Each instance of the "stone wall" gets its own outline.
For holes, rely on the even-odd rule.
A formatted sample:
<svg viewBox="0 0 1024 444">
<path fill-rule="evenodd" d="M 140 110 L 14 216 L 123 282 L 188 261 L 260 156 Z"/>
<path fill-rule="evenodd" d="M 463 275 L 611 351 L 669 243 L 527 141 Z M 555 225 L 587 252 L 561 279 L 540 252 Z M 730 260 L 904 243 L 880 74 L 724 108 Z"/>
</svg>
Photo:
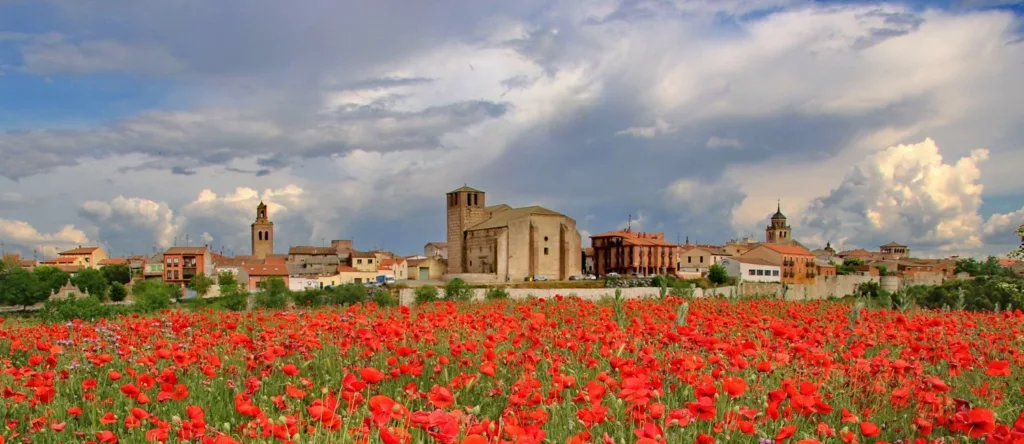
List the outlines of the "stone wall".
<svg viewBox="0 0 1024 444">
<path fill-rule="evenodd" d="M 845 275 L 841 276 L 818 276 L 813 283 L 803 284 L 790 284 L 785 289 L 785 298 L 789 300 L 824 299 L 831 297 L 842 297 L 854 293 L 858 285 L 867 282 L 879 282 L 879 277 L 856 275 Z M 782 284 L 770 283 L 742 282 L 738 293 L 744 296 L 762 296 L 781 297 L 784 290 Z"/>
<path fill-rule="evenodd" d="M 442 279 L 447 282 L 453 279 L 458 278 L 468 283 L 496 283 L 503 282 L 503 277 L 499 278 L 498 274 L 474 273 L 450 273 L 444 275 Z"/>
</svg>

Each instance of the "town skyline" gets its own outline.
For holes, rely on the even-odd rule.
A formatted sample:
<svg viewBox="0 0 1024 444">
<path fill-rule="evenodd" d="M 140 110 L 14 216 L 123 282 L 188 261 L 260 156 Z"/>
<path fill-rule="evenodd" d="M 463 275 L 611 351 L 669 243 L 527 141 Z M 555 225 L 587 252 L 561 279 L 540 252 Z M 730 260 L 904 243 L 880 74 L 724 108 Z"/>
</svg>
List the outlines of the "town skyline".
<svg viewBox="0 0 1024 444">
<path fill-rule="evenodd" d="M 761 232 L 779 199 L 798 240 L 812 247 L 875 248 L 893 240 L 908 245 L 921 257 L 1004 255 L 1020 243 L 1015 230 L 1024 220 L 1024 127 L 1022 6 L 1011 2 L 697 1 L 521 2 L 513 4 L 453 3 L 454 14 L 436 6 L 315 0 L 301 9 L 274 2 L 218 5 L 192 0 L 185 7 L 112 1 L 83 7 L 74 2 L 14 1 L 0 4 L 0 236 L 5 251 L 45 257 L 79 245 L 102 245 L 119 257 L 172 246 L 209 244 L 238 254 L 248 249 L 252 209 L 262 199 L 275 215 L 275 245 L 318 245 L 334 239 L 354 239 L 359 248 L 417 252 L 425 242 L 445 240 L 442 194 L 467 183 L 514 207 L 543 206 L 575 218 L 581 237 L 626 227 L 631 214 L 636 229 L 714 244 Z"/>
</svg>

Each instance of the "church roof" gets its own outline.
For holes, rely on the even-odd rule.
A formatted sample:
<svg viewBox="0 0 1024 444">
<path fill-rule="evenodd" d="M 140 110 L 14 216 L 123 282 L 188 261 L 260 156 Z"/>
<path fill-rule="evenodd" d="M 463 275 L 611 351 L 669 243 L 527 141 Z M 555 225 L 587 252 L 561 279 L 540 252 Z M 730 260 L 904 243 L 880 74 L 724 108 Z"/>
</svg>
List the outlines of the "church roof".
<svg viewBox="0 0 1024 444">
<path fill-rule="evenodd" d="M 482 192 L 482 191 L 466 186 L 464 186 L 459 188 L 448 193 L 448 194 L 462 192 Z"/>
<path fill-rule="evenodd" d="M 905 245 L 899 244 L 895 242 L 890 242 L 886 244 L 881 246 L 882 247 L 906 247 Z"/>
<path fill-rule="evenodd" d="M 522 217 L 532 215 L 564 216 L 563 214 L 538 206 L 529 206 L 531 207 L 516 208 L 503 211 L 496 214 L 492 217 L 474 226 L 468 228 L 467 230 L 476 230 L 498 228 L 507 226 L 509 222 Z"/>
<path fill-rule="evenodd" d="M 781 204 L 778 204 L 777 208 L 777 212 L 773 215 L 771 219 L 774 220 L 782 219 L 786 219 L 786 216 L 782 213 L 781 212 Z"/>
</svg>

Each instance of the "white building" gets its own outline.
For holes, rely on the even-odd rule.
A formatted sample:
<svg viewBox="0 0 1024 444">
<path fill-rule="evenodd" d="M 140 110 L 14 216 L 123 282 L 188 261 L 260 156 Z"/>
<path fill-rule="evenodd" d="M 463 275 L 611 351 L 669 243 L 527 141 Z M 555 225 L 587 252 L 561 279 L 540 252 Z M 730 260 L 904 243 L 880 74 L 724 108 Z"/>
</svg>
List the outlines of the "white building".
<svg viewBox="0 0 1024 444">
<path fill-rule="evenodd" d="M 781 267 L 764 260 L 755 258 L 739 257 L 729 257 L 720 259 L 720 264 L 727 269 L 729 275 L 742 281 L 757 282 L 781 282 Z"/>
<path fill-rule="evenodd" d="M 301 277 L 291 276 L 288 280 L 289 291 L 303 291 L 307 289 L 316 289 L 320 288 L 320 281 L 315 277 L 310 278 L 308 277 Z"/>
</svg>

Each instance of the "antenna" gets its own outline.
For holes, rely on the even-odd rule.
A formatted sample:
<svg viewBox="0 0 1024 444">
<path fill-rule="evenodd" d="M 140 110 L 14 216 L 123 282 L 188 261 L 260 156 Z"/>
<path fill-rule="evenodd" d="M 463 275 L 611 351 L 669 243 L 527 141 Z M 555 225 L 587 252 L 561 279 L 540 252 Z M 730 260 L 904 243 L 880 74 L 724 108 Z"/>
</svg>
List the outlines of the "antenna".
<svg viewBox="0 0 1024 444">
<path fill-rule="evenodd" d="M 627 231 L 631 231 L 631 227 L 632 217 L 630 213 L 628 217 L 628 222 Z"/>
</svg>

